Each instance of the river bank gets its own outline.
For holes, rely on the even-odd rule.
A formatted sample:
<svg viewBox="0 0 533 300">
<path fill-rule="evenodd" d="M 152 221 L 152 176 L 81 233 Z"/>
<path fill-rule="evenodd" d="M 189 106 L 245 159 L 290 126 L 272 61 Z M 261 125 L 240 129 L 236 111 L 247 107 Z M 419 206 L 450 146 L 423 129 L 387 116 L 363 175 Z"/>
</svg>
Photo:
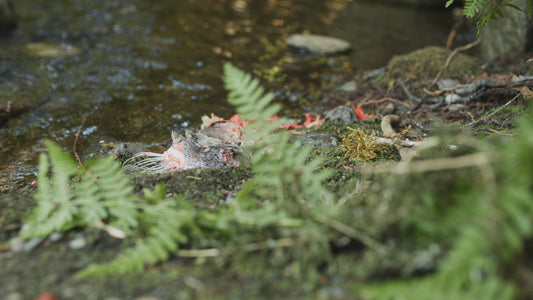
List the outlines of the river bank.
<svg viewBox="0 0 533 300">
<path fill-rule="evenodd" d="M 22 221 L 34 205 L 33 195 L 37 187 L 28 184 L 2 190 L 0 241 L 2 245 L 0 278 L 3 283 L 1 293 L 11 299 L 32 299 L 44 292 L 51 292 L 59 299 L 85 298 L 90 299 L 185 299 L 189 298 L 214 299 L 239 298 L 269 299 L 273 297 L 308 298 L 353 299 L 358 292 L 355 288 L 360 280 L 386 278 L 398 273 L 409 274 L 432 272 L 445 253 L 431 248 L 414 251 L 405 245 L 397 244 L 387 256 L 387 268 L 377 253 L 365 255 L 362 246 L 353 241 L 343 246 L 333 246 L 333 256 L 326 260 L 328 266 L 311 288 L 306 276 L 303 283 L 281 265 L 265 263 L 275 254 L 266 251 L 244 256 L 236 254 L 230 256 L 231 263 L 217 262 L 217 258 L 188 258 L 177 256 L 162 264 L 151 266 L 145 271 L 136 274 L 77 280 L 73 276 L 75 272 L 91 263 L 109 260 L 122 250 L 132 246 L 132 241 L 115 239 L 99 229 L 72 230 L 56 237 L 38 241 L 35 245 L 25 244 L 26 251 L 12 253 L 10 239 L 16 236 L 22 225 Z M 363 129 L 377 136 L 384 136 L 382 121 L 386 115 L 396 114 L 400 120 L 395 127 L 396 132 L 403 132 L 397 138 L 421 141 L 436 135 L 442 124 L 451 124 L 459 133 L 467 128 L 484 144 L 502 136 L 515 135 L 518 125 L 515 120 L 526 114 L 531 80 L 512 82 L 519 76 L 531 76 L 533 68 L 524 57 L 496 62 L 487 69 L 478 60 L 458 54 L 441 76 L 442 79 L 457 80 L 450 86 L 430 85 L 452 53 L 443 49 L 431 47 L 393 58 L 384 70 L 369 73 L 363 72 L 350 76 L 339 74 L 338 84 L 318 91 L 322 97 L 322 114 L 335 106 L 363 107 L 365 112 L 376 116 L 347 124 L 328 122 L 308 130 L 293 131 L 297 135 L 316 133 L 326 133 L 335 137 L 340 145 L 350 131 L 347 127 Z M 160 175 L 135 175 L 130 179 L 137 192 L 165 181 L 168 195 L 181 195 L 200 210 L 215 211 L 227 205 L 251 175 L 249 167 L 227 167 L 219 169 L 192 170 Z M 402 157 L 397 146 L 384 147 L 372 161 L 347 159 L 343 147 L 319 148 L 312 153 L 325 159 L 322 168 L 331 170 L 326 185 L 339 201 L 345 201 L 345 191 L 353 188 L 353 184 L 364 184 L 362 173 L 369 165 L 385 165 L 391 170 Z M 446 95 L 467 85 L 479 82 L 478 87 L 462 97 L 470 96 L 468 101 Z M 372 232 L 383 226 L 383 222 L 371 218 L 366 224 Z M 421 255 L 431 255 L 430 259 L 422 265 L 414 264 Z M 300 259 L 299 255 L 293 254 L 292 264 Z M 338 264 L 342 261 L 351 261 L 346 267 Z M 345 268 L 358 261 L 352 270 Z M 383 218 L 393 220 L 395 214 Z M 292 246 L 293 250 L 299 253 L 298 246 Z M 498 84 L 486 85 L 489 80 Z"/>
</svg>

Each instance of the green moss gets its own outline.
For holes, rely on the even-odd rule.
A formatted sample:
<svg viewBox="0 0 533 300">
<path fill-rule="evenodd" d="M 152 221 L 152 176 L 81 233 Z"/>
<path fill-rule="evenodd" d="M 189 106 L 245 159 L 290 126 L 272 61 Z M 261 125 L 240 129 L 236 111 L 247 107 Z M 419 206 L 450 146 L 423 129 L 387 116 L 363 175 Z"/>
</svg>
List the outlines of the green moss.
<svg viewBox="0 0 533 300">
<path fill-rule="evenodd" d="M 13 187 L 7 190 L 0 191 L 0 229 L 0 244 L 8 242 L 10 238 L 16 236 L 22 224 L 22 221 L 34 206 L 35 202 L 32 198 L 34 191 L 34 187 Z"/>
<path fill-rule="evenodd" d="M 217 204 L 226 199 L 228 192 L 234 192 L 242 184 L 244 180 L 251 176 L 249 168 L 243 167 L 224 167 L 226 168 L 208 169 L 200 169 L 181 171 L 163 174 L 137 174 L 132 177 L 132 181 L 136 186 L 136 191 L 146 187 L 153 188 L 160 183 L 166 183 L 167 193 L 171 193 L 183 195 L 193 203 L 204 204 Z"/>
<path fill-rule="evenodd" d="M 444 48 L 433 46 L 424 48 L 402 55 L 394 56 L 389 62 L 387 66 L 387 74 L 385 78 L 389 79 L 396 79 L 424 81 L 434 78 L 445 64 L 447 59 L 452 52 Z M 448 67 L 441 76 L 441 78 L 454 78 L 460 80 L 471 77 L 480 73 L 481 69 L 481 61 L 461 53 L 459 53 L 453 59 Z"/>
</svg>

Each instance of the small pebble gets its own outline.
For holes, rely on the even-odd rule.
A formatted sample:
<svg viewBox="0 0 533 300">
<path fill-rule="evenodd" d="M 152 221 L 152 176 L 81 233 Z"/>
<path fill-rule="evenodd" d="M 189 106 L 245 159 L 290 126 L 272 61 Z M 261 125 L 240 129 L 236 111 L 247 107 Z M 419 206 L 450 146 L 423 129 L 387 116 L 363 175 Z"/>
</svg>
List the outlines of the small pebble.
<svg viewBox="0 0 533 300">
<path fill-rule="evenodd" d="M 15 292 L 8 294 L 7 295 L 4 299 L 7 300 L 21 300 L 23 299 L 22 294 Z"/>
<path fill-rule="evenodd" d="M 354 81 L 349 81 L 343 84 L 338 88 L 340 91 L 347 92 L 353 92 L 357 90 L 357 83 Z"/>
<path fill-rule="evenodd" d="M 362 72 L 363 76 L 370 79 L 375 78 L 385 73 L 387 69 L 383 67 L 383 68 L 376 69 L 368 71 Z"/>
<path fill-rule="evenodd" d="M 77 250 L 81 249 L 86 246 L 86 238 L 82 236 L 80 236 L 71 240 L 68 244 L 69 248 L 74 249 L 72 250 Z"/>
<path fill-rule="evenodd" d="M 460 84 L 459 83 L 457 80 L 451 79 L 442 79 L 437 82 L 438 89 L 441 90 L 448 88 L 454 87 Z"/>
<path fill-rule="evenodd" d="M 63 234 L 59 232 L 55 232 L 51 234 L 50 233 L 49 240 L 51 242 L 58 242 L 63 236 Z"/>
<path fill-rule="evenodd" d="M 41 244 L 44 239 L 41 237 L 35 237 L 25 242 L 21 240 L 23 246 L 19 246 L 21 245 L 17 243 L 21 241 L 17 241 L 12 242 L 11 247 L 12 251 L 15 252 L 21 252 L 19 251 L 29 252 L 33 250 L 38 246 Z"/>
<path fill-rule="evenodd" d="M 229 205 L 233 202 L 234 198 L 234 196 L 230 194 L 228 194 L 224 202 L 224 203 Z"/>
<path fill-rule="evenodd" d="M 396 109 L 395 105 L 392 103 L 387 103 L 384 107 L 381 113 L 384 115 L 394 114 L 394 113 Z"/>
<path fill-rule="evenodd" d="M 299 48 L 303 48 L 309 51 L 313 52 L 317 52 L 327 54 L 331 54 L 344 52 L 348 51 L 351 47 L 350 43 L 344 40 L 332 37 L 326 36 L 316 35 L 310 34 L 306 35 L 300 34 L 292 34 L 287 38 L 286 42 L 289 46 Z"/>
<path fill-rule="evenodd" d="M 296 140 L 300 142 L 302 146 L 311 146 L 315 148 L 320 147 L 324 148 L 327 147 L 335 147 L 339 144 L 337 138 L 330 134 L 307 134 L 300 136 L 296 136 Z"/>
<path fill-rule="evenodd" d="M 331 122 L 344 123 L 349 124 L 357 121 L 357 118 L 352 108 L 348 106 L 343 105 L 335 108 L 328 112 L 325 117 L 325 120 Z"/>
</svg>

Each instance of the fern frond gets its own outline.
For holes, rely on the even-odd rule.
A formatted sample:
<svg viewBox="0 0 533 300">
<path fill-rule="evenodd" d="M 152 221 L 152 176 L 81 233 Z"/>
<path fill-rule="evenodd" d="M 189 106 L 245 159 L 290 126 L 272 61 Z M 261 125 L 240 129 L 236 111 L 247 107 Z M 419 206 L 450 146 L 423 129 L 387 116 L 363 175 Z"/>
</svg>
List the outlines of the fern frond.
<svg viewBox="0 0 533 300">
<path fill-rule="evenodd" d="M 56 145 L 47 140 L 44 142 L 49 151 L 50 162 L 45 154 L 41 154 L 39 163 L 38 184 L 38 190 L 34 197 L 37 202 L 37 206 L 26 220 L 26 226 L 24 226 L 20 233 L 20 238 L 28 238 L 38 236 L 46 236 L 55 231 L 60 231 L 68 229 L 75 226 L 74 217 L 76 210 L 74 206 L 71 202 L 72 194 L 69 186 L 69 182 L 72 176 L 77 173 L 77 165 L 73 159 Z M 51 178 L 48 177 L 49 169 L 49 161 L 54 167 L 52 171 Z"/>
<path fill-rule="evenodd" d="M 49 178 L 49 162 L 47 156 L 43 154 L 40 158 L 38 181 L 38 190 L 34 197 L 38 205 L 26 221 L 27 225 L 20 233 L 20 238 L 27 238 L 35 236 L 46 236 L 55 231 L 64 231 L 76 226 L 85 227 L 90 227 L 104 220 L 124 231 L 137 227 L 137 216 L 139 207 L 133 202 L 138 198 L 132 194 L 133 189 L 119 164 L 111 157 L 104 158 L 87 164 L 86 172 L 81 174 L 77 164 L 69 154 L 50 141 L 45 141 L 52 166 L 51 174 Z M 79 178 L 78 182 L 72 184 L 71 179 L 76 173 Z"/>
<path fill-rule="evenodd" d="M 503 8 L 507 7 L 521 11 L 524 10 L 516 5 L 505 0 L 465 0 L 465 4 L 463 10 L 463 15 L 472 18 L 477 18 L 476 23 L 477 32 L 477 36 L 479 36 L 481 29 L 485 27 L 490 20 L 495 20 L 499 18 L 504 18 Z M 531 8 L 533 4 L 533 0 L 526 0 L 526 9 L 528 13 L 529 18 L 531 18 Z M 446 3 L 446 8 L 454 2 L 451 0 Z"/>
<path fill-rule="evenodd" d="M 255 145 L 251 159 L 253 171 L 256 175 L 243 186 L 244 192 L 238 196 L 240 199 L 251 196 L 248 192 L 252 187 L 257 197 L 264 199 L 276 199 L 282 202 L 286 200 L 307 200 L 316 201 L 320 199 L 325 199 L 330 197 L 329 193 L 323 188 L 322 181 L 326 177 L 323 171 L 317 171 L 317 166 L 321 163 L 317 160 L 308 163 L 310 150 L 288 142 L 289 138 L 289 133 L 285 131 L 274 132 L 284 120 L 274 121 L 268 121 L 272 116 L 279 111 L 279 104 L 270 104 L 274 96 L 270 93 L 264 94 L 263 88 L 259 85 L 259 81 L 228 63 L 224 65 L 225 79 L 225 85 L 229 92 L 229 102 L 237 106 L 237 112 L 244 115 L 243 117 L 255 120 L 248 129 L 247 137 L 253 141 Z"/>
<path fill-rule="evenodd" d="M 464 15 L 472 18 L 474 17 L 484 10 L 485 6 L 486 8 L 490 2 L 490 0 L 465 0 L 465 4 L 463 9 L 463 13 Z"/>
<path fill-rule="evenodd" d="M 155 264 L 166 261 L 178 248 L 180 244 L 184 244 L 188 242 L 188 238 L 184 231 L 187 226 L 194 226 L 195 214 L 190 211 L 177 209 L 174 200 L 165 200 L 143 208 L 142 213 L 138 218 L 144 221 L 144 227 L 148 228 L 148 232 L 147 236 L 137 242 L 136 246 L 121 253 L 111 261 L 99 264 L 93 264 L 76 274 L 76 278 L 82 278 L 97 275 L 121 274 L 132 273 L 144 270 L 146 264 Z"/>
</svg>

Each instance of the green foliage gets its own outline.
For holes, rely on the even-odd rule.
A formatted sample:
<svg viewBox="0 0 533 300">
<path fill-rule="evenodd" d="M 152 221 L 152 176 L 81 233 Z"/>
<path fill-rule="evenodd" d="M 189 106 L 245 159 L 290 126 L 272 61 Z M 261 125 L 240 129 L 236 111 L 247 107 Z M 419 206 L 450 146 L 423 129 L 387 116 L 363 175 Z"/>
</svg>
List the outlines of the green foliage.
<svg viewBox="0 0 533 300">
<path fill-rule="evenodd" d="M 18 237 L 25 238 L 40 236 L 46 236 L 56 231 L 65 231 L 75 227 L 83 228 L 104 226 L 108 231 L 120 236 L 124 233 L 128 236 L 137 236 L 142 237 L 135 247 L 127 250 L 111 262 L 92 265 L 78 274 L 78 278 L 96 274 L 122 273 L 143 270 L 145 263 L 153 264 L 167 260 L 170 254 L 178 249 L 178 243 L 187 243 L 187 237 L 182 230 L 188 226 L 194 226 L 195 209 L 178 207 L 174 199 L 164 199 L 165 190 L 163 186 L 156 187 L 155 191 L 145 190 L 143 202 L 133 192 L 133 188 L 118 162 L 111 156 L 87 163 L 81 170 L 69 155 L 52 142 L 45 141 L 52 166 L 50 179 L 48 175 L 49 171 L 49 161 L 44 153 L 40 158 L 38 181 L 38 191 L 35 195 L 37 206 L 28 218 Z M 147 230 L 147 235 L 141 232 Z"/>
<path fill-rule="evenodd" d="M 121 274 L 137 272 L 144 270 L 146 264 L 156 264 L 168 260 L 169 256 L 177 250 L 180 244 L 185 244 L 189 241 L 186 231 L 197 226 L 195 208 L 183 204 L 178 206 L 177 202 L 173 199 L 164 199 L 165 190 L 164 186 L 159 185 L 154 191 L 145 190 L 145 195 L 144 200 L 148 202 L 138 206 L 139 215 L 136 221 L 141 224 L 140 228 L 147 232 L 137 243 L 134 248 L 130 248 L 121 253 L 110 262 L 91 265 L 77 274 L 77 278 L 106 274 Z"/>
<path fill-rule="evenodd" d="M 308 160 L 311 149 L 301 147 L 296 143 L 289 143 L 289 131 L 276 131 L 285 119 L 272 120 L 272 118 L 280 109 L 280 104 L 269 104 L 273 97 L 271 93 L 264 94 L 263 88 L 259 85 L 259 81 L 228 63 L 224 66 L 226 87 L 229 91 L 229 101 L 237 107 L 237 112 L 246 119 L 254 119 L 252 123 L 246 127 L 246 139 L 253 143 L 253 148 L 251 160 L 252 164 L 252 170 L 256 175 L 244 185 L 243 190 L 239 195 L 239 199 L 249 199 L 254 196 L 258 199 L 274 199 L 278 202 L 301 200 L 314 201 L 331 199 L 322 182 L 328 177 L 328 171 L 314 172 L 321 164 L 320 159 Z"/>
<path fill-rule="evenodd" d="M 129 184 L 120 165 L 112 162 L 114 158 L 108 157 L 98 161 L 90 162 L 88 170 L 79 169 L 73 158 L 63 151 L 56 145 L 49 141 L 44 141 L 49 151 L 50 161 L 53 167 L 50 178 L 48 177 L 49 169 L 49 162 L 47 157 L 44 153 L 40 157 L 38 181 L 38 192 L 34 195 L 38 205 L 26 221 L 26 226 L 19 232 L 22 239 L 37 236 L 46 236 L 55 231 L 64 231 L 77 226 L 84 227 L 92 226 L 106 219 L 110 224 L 126 231 L 137 226 L 137 212 L 134 201 L 137 197 L 132 194 L 133 189 Z M 75 175 L 78 180 L 70 182 Z"/>
<path fill-rule="evenodd" d="M 463 11 L 463 15 L 472 18 L 477 18 L 476 22 L 477 32 L 478 37 L 482 28 L 491 20 L 495 20 L 499 18 L 504 18 L 503 7 L 509 7 L 518 10 L 522 10 L 521 8 L 505 0 L 465 0 Z M 533 9 L 533 0 L 527 0 L 526 5 L 529 18 L 531 18 Z M 444 6 L 448 7 L 453 4 L 455 0 L 448 0 Z"/>
<path fill-rule="evenodd" d="M 398 221 L 405 230 L 418 232 L 425 237 L 426 243 L 438 243 L 451 247 L 434 274 L 416 279 L 402 280 L 393 280 L 384 283 L 363 285 L 362 291 L 371 299 L 514 299 L 516 287 L 501 275 L 501 266 L 510 262 L 522 249 L 525 241 L 530 238 L 533 232 L 533 162 L 532 147 L 533 122 L 530 117 L 523 122 L 520 135 L 511 142 L 506 141 L 496 148 L 490 148 L 478 153 L 483 159 L 469 167 L 456 170 L 417 174 L 411 174 L 401 179 L 396 177 L 392 180 L 400 180 L 400 186 L 418 177 L 421 186 L 410 184 L 408 188 L 414 191 L 404 193 L 401 197 L 393 196 L 393 201 L 403 201 L 402 205 L 410 206 L 408 215 L 399 217 Z M 401 194 L 402 188 L 389 184 L 395 193 Z M 432 178 L 441 178 L 434 182 Z"/>
</svg>

